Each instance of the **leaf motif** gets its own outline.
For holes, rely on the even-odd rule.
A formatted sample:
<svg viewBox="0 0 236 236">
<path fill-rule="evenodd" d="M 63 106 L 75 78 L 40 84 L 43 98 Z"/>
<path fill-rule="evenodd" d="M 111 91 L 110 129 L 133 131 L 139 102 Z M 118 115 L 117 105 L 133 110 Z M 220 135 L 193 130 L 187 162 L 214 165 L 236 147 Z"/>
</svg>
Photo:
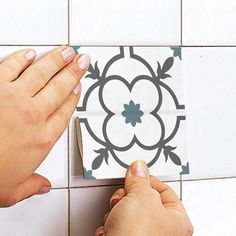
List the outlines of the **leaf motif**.
<svg viewBox="0 0 236 236">
<path fill-rule="evenodd" d="M 165 158 L 165 162 L 167 162 L 168 158 L 168 150 L 164 149 L 164 153 L 163 151 Z"/>
<path fill-rule="evenodd" d="M 165 148 L 170 151 L 172 151 L 176 149 L 178 147 L 166 146 Z"/>
<path fill-rule="evenodd" d="M 158 65 L 157 71 L 157 75 L 161 74 L 162 72 L 160 63 L 157 61 Z"/>
<path fill-rule="evenodd" d="M 86 78 L 90 78 L 94 80 L 99 79 L 100 79 L 100 71 L 98 67 L 98 62 L 96 62 L 94 68 L 90 63 L 88 70 L 90 73 L 91 74 L 88 74 L 84 77 Z"/>
<path fill-rule="evenodd" d="M 98 169 L 101 165 L 103 161 L 103 157 L 104 156 L 100 155 L 96 157 L 92 163 L 92 170 Z"/>
<path fill-rule="evenodd" d="M 108 158 L 109 156 L 107 152 L 106 155 L 104 157 L 106 164 L 109 165 L 108 160 Z"/>
<path fill-rule="evenodd" d="M 181 159 L 178 157 L 179 156 L 172 152 L 169 152 L 169 156 L 170 158 L 173 162 L 174 163 L 177 165 L 181 165 Z"/>
<path fill-rule="evenodd" d="M 168 72 L 166 71 L 170 70 L 173 65 L 174 60 L 173 57 L 168 57 L 170 58 L 167 58 L 163 65 L 162 70 L 164 72 Z"/>
<path fill-rule="evenodd" d="M 98 67 L 98 62 L 96 60 L 95 67 L 95 72 L 98 76 L 100 73 L 100 71 Z"/>
<path fill-rule="evenodd" d="M 104 149 L 105 148 L 101 148 L 97 150 L 95 150 L 93 151 L 100 154 L 103 153 Z"/>
</svg>

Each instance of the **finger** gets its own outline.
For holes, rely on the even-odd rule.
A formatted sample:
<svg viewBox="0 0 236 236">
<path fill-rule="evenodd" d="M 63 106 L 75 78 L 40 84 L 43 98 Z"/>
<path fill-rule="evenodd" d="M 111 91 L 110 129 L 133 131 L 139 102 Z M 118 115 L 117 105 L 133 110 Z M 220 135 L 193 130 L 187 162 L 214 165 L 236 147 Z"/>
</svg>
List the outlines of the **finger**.
<svg viewBox="0 0 236 236">
<path fill-rule="evenodd" d="M 39 194 L 44 194 L 50 191 L 51 187 L 51 183 L 44 177 L 38 174 L 32 174 L 29 178 L 24 181 L 24 182 L 13 189 L 9 190 L 6 194 L 1 194 L 0 199 L 0 206 L 11 206 L 17 203 L 34 195 Z"/>
<path fill-rule="evenodd" d="M 119 188 L 121 189 L 116 190 L 113 194 L 110 200 L 110 209 L 111 209 L 125 196 L 125 192 L 124 188 Z"/>
<path fill-rule="evenodd" d="M 56 139 L 59 138 L 66 128 L 75 109 L 78 103 L 81 91 L 81 86 L 80 81 L 79 83 L 76 87 L 71 93 L 60 107 L 53 113 L 51 115 L 48 119 L 47 122 L 48 129 L 50 134 L 52 134 L 53 133 L 55 135 Z"/>
<path fill-rule="evenodd" d="M 104 225 L 110 213 L 110 211 L 108 212 L 104 215 Z"/>
<path fill-rule="evenodd" d="M 90 57 L 86 55 L 82 55 L 77 57 L 68 65 L 63 69 L 56 75 L 54 77 L 35 97 L 36 102 L 40 108 L 41 106 L 44 113 L 47 117 L 57 109 L 63 102 L 73 90 L 87 70 L 90 64 Z"/>
<path fill-rule="evenodd" d="M 60 47 L 55 49 L 44 56 L 37 61 L 30 67 L 25 70 L 16 82 L 20 86 L 25 89 L 25 91 L 28 95 L 33 96 L 47 84 L 49 80 L 65 66 L 74 59 L 75 55 L 76 55 L 72 47 L 62 46 Z"/>
<path fill-rule="evenodd" d="M 96 230 L 94 234 L 94 236 L 103 236 L 104 234 L 104 226 L 102 226 L 97 229 Z"/>
<path fill-rule="evenodd" d="M 21 73 L 32 63 L 36 56 L 36 52 L 33 50 L 29 49 L 26 49 L 16 52 L 5 59 L 0 65 L 0 76 L 1 74 L 0 80 L 4 81 L 9 82 L 16 80 Z"/>
<path fill-rule="evenodd" d="M 125 190 L 126 194 L 132 193 L 136 194 L 141 195 L 146 192 L 147 189 L 151 189 L 149 173 L 149 170 L 145 162 L 141 161 L 136 161 L 129 167 L 127 173 L 126 172 L 125 185 Z"/>
<path fill-rule="evenodd" d="M 176 194 L 170 187 L 159 180 L 152 176 L 150 177 L 151 183 L 152 188 L 153 188 L 159 192 L 163 205 L 168 206 L 170 204 L 180 204 L 181 202 L 179 198 Z"/>
</svg>

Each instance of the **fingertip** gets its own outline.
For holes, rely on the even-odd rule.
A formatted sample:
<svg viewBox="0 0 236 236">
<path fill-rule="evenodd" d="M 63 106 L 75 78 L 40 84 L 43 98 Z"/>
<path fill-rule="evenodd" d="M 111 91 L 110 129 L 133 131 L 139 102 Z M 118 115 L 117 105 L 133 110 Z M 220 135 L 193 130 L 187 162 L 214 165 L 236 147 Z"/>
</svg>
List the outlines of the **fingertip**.
<svg viewBox="0 0 236 236">
<path fill-rule="evenodd" d="M 32 49 L 28 49 L 28 51 L 24 54 L 26 55 L 24 55 L 26 60 L 30 62 L 34 60 L 36 57 L 36 51 Z"/>
<path fill-rule="evenodd" d="M 137 176 L 145 178 L 148 178 L 149 180 L 149 169 L 145 161 L 141 160 L 136 160 L 138 161 L 133 162 L 128 169 L 126 175 L 126 177 L 133 176 Z"/>
<path fill-rule="evenodd" d="M 95 232 L 94 236 L 103 236 L 104 234 L 104 226 L 100 226 L 102 227 L 97 228 Z"/>
<path fill-rule="evenodd" d="M 77 63 L 79 66 L 79 68 L 83 71 L 87 71 L 91 62 L 91 57 L 89 55 L 85 54 L 80 54 L 79 56 L 78 54 Z"/>
</svg>

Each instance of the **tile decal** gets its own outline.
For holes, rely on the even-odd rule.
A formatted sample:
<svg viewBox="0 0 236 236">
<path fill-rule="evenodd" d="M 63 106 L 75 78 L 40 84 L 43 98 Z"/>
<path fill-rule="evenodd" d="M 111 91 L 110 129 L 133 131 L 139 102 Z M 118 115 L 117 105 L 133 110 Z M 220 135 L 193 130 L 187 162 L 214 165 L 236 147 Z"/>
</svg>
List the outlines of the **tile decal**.
<svg viewBox="0 0 236 236">
<path fill-rule="evenodd" d="M 187 173 L 186 169 L 188 166 L 186 155 L 185 128 L 185 106 L 183 105 L 181 63 L 181 49 L 164 47 L 160 48 L 156 47 L 114 47 L 101 49 L 81 48 L 78 51 L 87 52 L 95 57 L 90 66 L 88 72 L 82 82 L 83 91 L 80 102 L 77 108 L 77 114 L 79 118 L 81 129 L 83 149 L 84 177 L 88 179 L 95 178 L 99 179 L 104 178 L 115 178 L 124 177 L 126 170 L 130 163 L 137 159 L 142 159 L 146 161 L 153 175 L 171 175 L 183 173 Z"/>
</svg>

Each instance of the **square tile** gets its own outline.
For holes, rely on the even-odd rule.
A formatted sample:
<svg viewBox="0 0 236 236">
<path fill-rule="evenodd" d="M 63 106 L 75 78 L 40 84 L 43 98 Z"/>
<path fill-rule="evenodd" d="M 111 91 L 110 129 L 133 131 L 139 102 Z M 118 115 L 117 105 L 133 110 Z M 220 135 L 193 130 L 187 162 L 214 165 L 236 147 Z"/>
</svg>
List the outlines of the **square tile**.
<svg viewBox="0 0 236 236">
<path fill-rule="evenodd" d="M 53 148 L 50 152 L 45 160 L 36 171 L 37 173 L 41 174 L 47 178 L 51 181 L 53 187 L 64 187 L 68 186 L 68 134 L 67 129 L 62 136 L 57 142 Z M 55 48 L 56 47 L 50 46 L 36 46 L 38 47 L 32 46 L 0 46 L 0 61 L 1 61 L 6 57 L 16 51 L 21 50 L 28 47 L 34 49 L 37 53 L 37 58 L 41 57 L 43 55 L 49 51 Z"/>
<path fill-rule="evenodd" d="M 183 0 L 183 44 L 186 45 L 236 45 L 236 29 L 234 26 L 234 22 L 236 21 L 236 17 L 235 13 L 236 9 L 236 0 L 227 0 L 223 1 L 219 0 Z"/>
<path fill-rule="evenodd" d="M 17 44 L 17 45 L 21 44 L 25 45 L 34 44 L 48 45 L 55 44 L 64 44 L 68 43 L 68 0 L 49 0 L 51 1 L 43 0 L 20 0 L 22 1 L 14 0 L 10 0 L 8 1 L 0 1 L 0 7 L 1 11 L 0 18 L 0 44 L 5 44 L 10 45 Z"/>
<path fill-rule="evenodd" d="M 80 0 L 70 0 L 70 44 L 87 45 L 180 45 L 180 0 L 167 0 L 163 1 L 159 0 L 142 0 L 138 1 L 132 0 L 127 1 L 125 0 L 116 1 L 102 0 L 98 1 L 94 0 L 88 0 L 84 1 Z"/>
<path fill-rule="evenodd" d="M 183 96 L 182 71 L 181 66 L 181 48 L 157 47 L 133 47 L 85 48 L 81 47 L 79 51 L 91 54 L 93 59 L 88 72 L 82 82 L 83 91 L 77 109 L 77 113 L 80 123 L 82 138 L 83 159 L 85 178 L 89 179 L 120 178 L 124 177 L 127 168 L 133 161 L 141 159 L 145 160 L 148 164 L 150 168 L 151 174 L 161 176 L 179 175 L 188 164 L 185 150 L 186 146 L 185 119 L 185 114 Z"/>
<path fill-rule="evenodd" d="M 67 130 L 66 130 L 59 140 L 56 143 L 52 149 L 49 153 L 44 161 L 39 167 L 36 171 L 36 173 L 40 174 L 49 179 L 49 180 L 52 184 L 52 187 L 67 187 L 68 185 L 68 134 Z"/>
<path fill-rule="evenodd" d="M 83 235 L 86 236 L 93 235 L 96 228 L 103 224 L 103 218 L 105 214 L 109 209 L 109 204 L 110 198 L 115 190 L 121 188 L 118 186 L 112 186 L 108 187 L 102 187 L 80 188 L 70 189 L 70 235 L 73 236 Z"/>
<path fill-rule="evenodd" d="M 71 202 L 70 211 L 71 215 L 70 216 L 71 221 L 70 222 L 70 236 L 86 235 L 85 236 L 89 235 L 93 235 L 95 229 L 103 224 L 103 218 L 105 214 L 109 209 L 109 204 L 110 198 L 116 189 L 120 188 L 120 186 L 112 186 L 108 187 L 102 187 L 80 188 L 74 188 L 70 190 L 70 197 L 71 195 L 70 204 Z M 173 188 L 175 192 L 179 195 L 179 183 L 175 182 L 170 183 L 166 183 Z"/>
<path fill-rule="evenodd" d="M 235 217 L 236 207 L 235 203 L 236 195 L 236 179 L 224 179 L 220 180 L 215 180 L 193 181 L 187 181 L 183 183 L 183 203 L 187 211 L 194 228 L 194 236 L 200 236 L 204 235 L 211 236 L 235 235 L 236 226 L 235 225 Z"/>
<path fill-rule="evenodd" d="M 236 158 L 235 160 L 236 152 L 235 146 L 236 140 L 236 115 L 235 111 L 236 103 L 236 93 L 235 66 L 236 48 L 183 48 L 183 65 L 185 96 L 187 116 L 188 150 L 189 160 L 191 164 L 189 176 L 184 176 L 184 178 L 204 178 L 236 176 Z"/>
<path fill-rule="evenodd" d="M 17 236 L 21 235 L 28 236 L 68 236 L 68 190 L 51 190 L 49 194 L 35 196 L 22 202 L 17 204 L 13 207 L 0 209 L 0 221 L 5 223 L 0 224 L 0 229 L 1 235 L 6 236 Z"/>
</svg>

